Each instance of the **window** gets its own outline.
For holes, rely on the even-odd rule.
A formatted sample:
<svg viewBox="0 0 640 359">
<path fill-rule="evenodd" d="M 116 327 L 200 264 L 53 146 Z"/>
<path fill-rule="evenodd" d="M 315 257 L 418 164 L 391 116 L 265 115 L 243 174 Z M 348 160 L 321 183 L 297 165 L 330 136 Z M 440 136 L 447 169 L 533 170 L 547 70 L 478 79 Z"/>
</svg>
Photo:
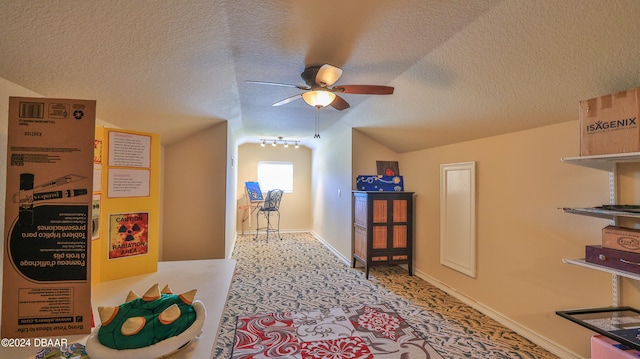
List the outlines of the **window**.
<svg viewBox="0 0 640 359">
<path fill-rule="evenodd" d="M 274 189 L 280 189 L 287 193 L 293 193 L 293 162 L 258 161 L 258 180 L 261 190 L 264 192 Z"/>
</svg>

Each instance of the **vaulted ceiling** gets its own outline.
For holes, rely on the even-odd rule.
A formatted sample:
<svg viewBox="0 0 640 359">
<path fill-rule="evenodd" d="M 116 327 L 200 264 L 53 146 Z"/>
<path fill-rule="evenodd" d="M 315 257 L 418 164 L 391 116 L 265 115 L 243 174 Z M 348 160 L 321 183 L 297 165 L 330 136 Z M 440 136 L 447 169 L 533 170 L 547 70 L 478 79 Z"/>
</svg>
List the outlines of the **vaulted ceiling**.
<svg viewBox="0 0 640 359">
<path fill-rule="evenodd" d="M 166 145 L 222 121 L 227 121 L 241 143 L 280 136 L 313 147 L 316 116 L 322 131 L 338 122 L 356 128 L 399 153 L 448 144 L 577 119 L 579 101 L 640 85 L 640 0 L 587 1 L 583 0 L 348 0 L 259 0 L 65 0 L 51 1 L 25 0 L 0 2 L 0 77 L 48 97 L 96 99 L 99 118 L 124 128 L 159 133 Z M 336 85 L 358 84 L 395 86 L 394 95 L 341 95 L 352 107 L 342 111 L 329 107 L 318 110 L 299 100 L 275 108 L 272 104 L 303 91 L 292 87 L 260 85 L 245 82 L 249 80 L 305 85 L 300 75 L 306 66 L 329 63 L 344 69 Z"/>
</svg>

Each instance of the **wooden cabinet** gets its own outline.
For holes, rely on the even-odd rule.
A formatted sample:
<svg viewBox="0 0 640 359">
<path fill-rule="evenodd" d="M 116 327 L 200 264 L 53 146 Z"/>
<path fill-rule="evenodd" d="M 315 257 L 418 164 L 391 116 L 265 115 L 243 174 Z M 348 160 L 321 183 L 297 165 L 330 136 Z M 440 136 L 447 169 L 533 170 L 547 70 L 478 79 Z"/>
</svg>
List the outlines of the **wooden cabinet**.
<svg viewBox="0 0 640 359">
<path fill-rule="evenodd" d="M 354 253 L 351 267 L 355 267 L 357 260 L 365 265 L 366 278 L 368 279 L 370 267 L 375 265 L 408 264 L 409 275 L 412 275 L 413 221 L 413 192 L 385 192 L 353 191 L 353 216 L 354 220 L 352 234 Z"/>
</svg>

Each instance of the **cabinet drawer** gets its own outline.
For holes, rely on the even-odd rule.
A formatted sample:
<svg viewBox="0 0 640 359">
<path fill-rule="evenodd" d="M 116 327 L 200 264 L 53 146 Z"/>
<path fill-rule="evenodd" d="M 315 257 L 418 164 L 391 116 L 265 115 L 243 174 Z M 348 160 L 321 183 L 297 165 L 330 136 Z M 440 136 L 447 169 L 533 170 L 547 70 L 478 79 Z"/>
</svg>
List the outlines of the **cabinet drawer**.
<svg viewBox="0 0 640 359">
<path fill-rule="evenodd" d="M 588 245 L 586 248 L 586 262 L 592 263 L 633 273 L 640 274 L 640 253 L 627 252 L 608 248 L 604 248 L 600 245 Z"/>
</svg>

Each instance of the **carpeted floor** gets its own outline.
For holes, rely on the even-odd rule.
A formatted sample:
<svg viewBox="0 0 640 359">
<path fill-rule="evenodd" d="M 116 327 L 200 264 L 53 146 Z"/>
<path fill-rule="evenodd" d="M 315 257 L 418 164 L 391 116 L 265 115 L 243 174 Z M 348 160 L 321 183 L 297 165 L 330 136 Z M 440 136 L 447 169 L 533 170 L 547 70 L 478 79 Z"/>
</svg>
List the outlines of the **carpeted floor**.
<svg viewBox="0 0 640 359">
<path fill-rule="evenodd" d="M 445 359 L 478 358 L 558 358 L 554 355 L 415 276 L 408 276 L 406 270 L 396 266 L 374 267 L 370 273 L 370 279 L 366 281 L 362 268 L 350 269 L 309 233 L 288 233 L 282 235 L 283 240 L 258 238 L 255 242 L 252 235 L 238 236 L 233 255 L 237 262 L 236 272 L 232 282 L 215 353 L 215 358 L 230 358 L 232 350 L 235 328 L 238 316 L 279 312 L 310 310 L 371 303 L 385 303 L 403 318 Z"/>
</svg>

